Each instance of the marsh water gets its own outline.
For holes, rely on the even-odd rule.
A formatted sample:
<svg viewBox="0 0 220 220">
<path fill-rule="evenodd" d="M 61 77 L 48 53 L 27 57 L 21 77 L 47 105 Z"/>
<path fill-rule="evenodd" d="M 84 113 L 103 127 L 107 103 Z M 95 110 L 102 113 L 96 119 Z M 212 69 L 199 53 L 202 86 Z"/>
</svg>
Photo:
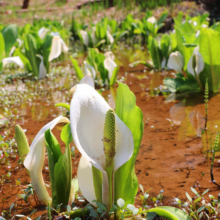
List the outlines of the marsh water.
<svg viewBox="0 0 220 220">
<path fill-rule="evenodd" d="M 208 113 L 207 132 L 204 131 L 205 123 L 205 107 L 203 94 L 171 94 L 167 92 L 163 86 L 163 78 L 173 75 L 170 71 L 156 72 L 147 70 L 143 65 L 139 65 L 134 68 L 129 67 L 129 64 L 135 61 L 147 59 L 147 52 L 141 49 L 130 49 L 114 51 L 117 62 L 120 66 L 120 71 L 118 77 L 119 80 L 127 84 L 135 95 L 137 100 L 137 104 L 141 109 L 144 115 L 144 133 L 136 163 L 135 169 L 140 184 L 142 184 L 145 190 L 151 189 L 150 196 L 157 196 L 160 190 L 164 190 L 164 197 L 163 204 L 168 205 L 174 205 L 174 197 L 178 197 L 182 200 L 186 200 L 185 192 L 192 194 L 190 187 L 194 187 L 198 192 L 202 192 L 209 188 L 211 194 L 217 197 L 219 189 L 216 185 L 212 183 L 210 178 L 211 150 L 217 132 L 220 127 L 220 111 L 219 106 L 220 98 L 220 94 L 210 95 L 210 99 L 208 103 Z M 58 72 L 44 80 L 30 84 L 25 84 L 22 82 L 3 85 L 1 89 L 8 98 L 14 97 L 14 102 L 9 104 L 1 103 L 0 110 L 1 115 L 6 107 L 12 110 L 13 114 L 19 115 L 19 117 L 11 117 L 10 122 L 8 127 L 1 130 L 0 134 L 13 139 L 15 123 L 11 122 L 16 118 L 16 123 L 20 124 L 25 131 L 30 145 L 37 133 L 44 125 L 56 117 L 61 114 L 66 115 L 66 110 L 60 107 L 53 106 L 59 102 L 69 102 L 70 98 L 68 92 L 70 88 L 76 84 L 73 68 L 69 64 L 66 66 L 60 66 Z M 24 194 L 25 186 L 30 183 L 30 179 L 23 165 L 19 161 L 15 148 L 10 149 L 8 161 L 4 159 L 4 151 L 1 151 L 0 178 L 0 211 L 7 210 L 14 202 L 15 206 L 12 212 L 28 215 L 36 209 L 38 210 L 31 217 L 36 217 L 47 213 L 44 206 L 38 202 L 36 198 L 31 195 L 26 202 L 17 195 Z M 113 108 L 116 95 L 117 85 L 110 90 L 103 91 L 102 94 Z M 213 169 L 215 181 L 220 184 L 220 163 L 217 153 Z M 76 177 L 78 163 L 80 155 L 76 148 L 73 160 L 73 177 Z M 49 171 L 46 159 L 43 174 L 45 182 L 49 184 Z M 54 129 L 55 136 L 58 137 L 60 133 L 59 127 Z M 138 198 L 135 203 L 139 205 Z M 81 63 L 83 58 L 80 59 Z"/>
</svg>

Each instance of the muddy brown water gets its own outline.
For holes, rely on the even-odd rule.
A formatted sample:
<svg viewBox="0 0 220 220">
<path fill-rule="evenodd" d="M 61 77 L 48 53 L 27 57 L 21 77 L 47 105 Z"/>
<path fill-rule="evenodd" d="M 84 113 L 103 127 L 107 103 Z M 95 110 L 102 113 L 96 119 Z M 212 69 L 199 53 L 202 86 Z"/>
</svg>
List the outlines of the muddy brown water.
<svg viewBox="0 0 220 220">
<path fill-rule="evenodd" d="M 208 129 L 207 136 L 203 131 L 205 123 L 205 107 L 202 94 L 192 94 L 170 95 L 166 92 L 162 93 L 160 91 L 163 79 L 171 73 L 163 72 L 154 72 L 146 70 L 144 66 L 140 65 L 133 68 L 129 68 L 128 64 L 143 56 L 139 50 L 128 50 L 127 53 L 116 53 L 120 67 L 119 79 L 124 81 L 135 95 L 137 100 L 137 104 L 141 109 L 144 115 L 144 133 L 136 163 L 135 169 L 140 184 L 142 184 L 145 190 L 151 189 L 150 196 L 157 196 L 160 190 L 164 190 L 163 205 L 174 205 L 173 198 L 178 197 L 182 200 L 186 200 L 185 192 L 188 192 L 192 197 L 193 195 L 189 187 L 193 187 L 200 193 L 209 188 L 209 193 L 217 197 L 220 189 L 210 181 L 210 167 L 211 157 L 210 150 L 216 134 L 220 126 L 220 112 L 219 108 L 220 98 L 220 94 L 211 97 L 208 106 Z M 31 218 L 41 216 L 45 218 L 47 212 L 44 205 L 37 201 L 38 200 L 31 195 L 26 204 L 18 195 L 24 193 L 25 186 L 30 183 L 30 179 L 23 165 L 18 163 L 18 158 L 11 159 L 9 164 L 0 164 L 0 211 L 6 210 L 8 211 L 11 204 L 15 204 L 11 212 L 11 216 L 18 214 L 30 215 L 30 213 L 37 209 Z M 22 115 L 24 119 L 21 125 L 26 132 L 30 144 L 38 131 L 47 123 L 59 115 L 65 112 L 63 109 L 54 107 L 54 104 L 62 100 L 62 91 L 55 96 L 51 96 L 49 100 L 33 101 L 31 105 L 25 104 L 18 108 L 18 112 Z M 216 182 L 220 184 L 220 163 L 218 160 L 219 155 L 217 153 L 213 171 Z M 116 88 L 109 91 L 104 91 L 103 95 L 113 108 Z M 77 168 L 80 155 L 76 149 L 76 156 L 73 160 L 73 177 L 77 176 Z M 45 182 L 49 184 L 49 173 L 47 161 L 45 161 L 45 166 L 43 172 Z M 53 132 L 57 138 L 60 133 L 59 128 L 55 128 Z M 20 186 L 15 185 L 17 179 L 20 179 Z M 12 138 L 14 128 L 10 128 Z M 6 177 L 10 171 L 12 177 Z M 135 205 L 140 205 L 138 198 Z M 135 58 L 130 59 L 132 52 Z M 4 134 L 5 130 L 0 133 Z"/>
</svg>

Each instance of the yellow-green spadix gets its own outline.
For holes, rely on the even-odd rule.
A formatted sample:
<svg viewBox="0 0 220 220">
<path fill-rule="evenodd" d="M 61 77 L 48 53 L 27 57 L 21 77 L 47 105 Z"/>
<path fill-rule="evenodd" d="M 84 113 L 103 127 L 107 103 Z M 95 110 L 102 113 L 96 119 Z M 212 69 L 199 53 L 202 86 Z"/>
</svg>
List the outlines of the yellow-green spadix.
<svg viewBox="0 0 220 220">
<path fill-rule="evenodd" d="M 44 135 L 46 130 L 51 129 L 53 129 L 57 124 L 62 123 L 69 123 L 69 119 L 65 117 L 61 116 L 59 116 L 44 126 L 38 133 L 34 139 L 30 147 L 30 150 L 24 161 L 24 165 L 29 171 L 32 183 L 39 200 L 45 204 L 46 205 L 51 204 L 51 199 L 49 195 L 43 180 L 42 171 L 44 163 L 45 157 L 45 139 Z M 72 185 L 70 196 L 70 200 L 73 201 L 74 199 L 74 190 Z"/>
<path fill-rule="evenodd" d="M 29 152 L 29 145 L 25 134 L 23 130 L 20 126 L 21 125 L 16 125 L 15 128 L 15 140 L 16 140 L 19 153 L 19 157 L 20 156 L 22 161 L 24 161 L 24 160 L 26 156 Z"/>
<path fill-rule="evenodd" d="M 101 171 L 102 175 L 102 202 L 109 208 L 109 197 L 114 196 L 114 190 L 113 195 L 109 195 L 109 184 L 108 175 L 106 171 L 106 165 L 109 159 L 106 155 L 109 154 L 109 155 L 113 161 L 112 165 L 113 179 L 114 184 L 114 174 L 116 170 L 129 160 L 133 152 L 134 146 L 133 136 L 130 130 L 118 116 L 117 116 L 104 99 L 97 91 L 90 86 L 85 84 L 78 84 L 74 90 L 70 108 L 70 122 L 72 135 L 76 146 L 82 155 L 79 164 L 77 175 L 80 189 L 86 199 L 90 202 L 97 199 L 97 195 L 101 195 L 95 189 L 94 173 L 92 170 L 92 166 Z M 115 128 L 111 130 L 113 133 L 106 131 L 105 126 L 107 111 L 110 115 L 114 114 L 115 118 Z M 109 148 L 103 143 L 105 142 L 109 143 L 109 140 L 114 140 L 108 136 L 111 136 L 115 131 L 115 142 Z M 113 127 L 109 126 L 110 130 Z"/>
</svg>

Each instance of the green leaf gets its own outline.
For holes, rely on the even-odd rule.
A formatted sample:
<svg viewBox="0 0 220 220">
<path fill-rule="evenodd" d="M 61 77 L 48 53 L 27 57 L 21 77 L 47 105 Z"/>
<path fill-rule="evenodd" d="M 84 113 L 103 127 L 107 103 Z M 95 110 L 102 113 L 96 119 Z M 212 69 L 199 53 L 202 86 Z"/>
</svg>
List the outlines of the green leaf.
<svg viewBox="0 0 220 220">
<path fill-rule="evenodd" d="M 161 69 L 162 55 L 158 45 L 158 43 L 156 39 L 150 36 L 148 39 L 149 43 L 149 47 L 151 56 L 155 67 L 157 69 Z"/>
<path fill-rule="evenodd" d="M 166 85 L 169 91 L 172 92 L 181 92 L 188 91 L 199 92 L 200 90 L 198 83 L 193 79 L 186 78 L 179 74 L 178 77 L 174 78 L 165 78 L 163 82 L 164 82 L 164 85 Z"/>
<path fill-rule="evenodd" d="M 0 63 L 1 61 L 5 56 L 5 44 L 4 39 L 2 34 L 0 32 Z"/>
<path fill-rule="evenodd" d="M 108 80 L 108 70 L 105 69 L 104 65 L 104 61 L 106 57 L 105 58 L 104 54 L 100 53 L 99 52 L 98 50 L 93 48 L 89 48 L 88 53 L 87 62 L 95 68 L 95 70 L 99 72 L 103 83 L 105 83 L 106 79 Z"/>
<path fill-rule="evenodd" d="M 54 176 L 55 184 L 57 199 L 57 204 L 61 204 L 62 202 L 62 207 L 66 207 L 68 204 L 71 188 L 72 172 L 71 155 L 70 146 L 68 145 L 65 150 L 64 154 L 59 157 L 59 159 L 54 168 Z M 67 125 L 64 127 L 65 128 Z"/>
<path fill-rule="evenodd" d="M 160 44 L 162 55 L 162 56 L 166 58 L 167 61 L 168 59 L 170 54 L 169 50 L 170 44 L 170 36 L 166 34 L 164 34 L 161 39 Z"/>
<path fill-rule="evenodd" d="M 119 86 L 117 90 L 116 105 L 115 111 L 117 115 L 128 127 L 131 131 L 133 136 L 134 142 L 134 149 L 132 157 L 122 166 L 115 172 L 115 204 L 119 198 L 124 199 L 126 204 L 133 204 L 135 199 L 136 194 L 138 189 L 138 181 L 136 176 L 134 167 L 137 155 L 138 155 L 140 145 L 143 133 L 144 126 L 143 125 L 143 115 L 140 109 L 136 104 L 136 96 L 132 93 L 127 85 L 120 83 L 119 82 Z"/>
<path fill-rule="evenodd" d="M 69 123 L 65 125 L 62 130 L 61 135 L 61 139 L 65 144 L 67 147 L 73 140 L 73 139 L 71 131 L 70 123 Z"/>
<path fill-rule="evenodd" d="M 166 206 L 160 206 L 162 207 L 153 208 L 149 210 L 149 212 L 153 212 L 160 216 L 161 217 L 168 218 L 166 219 L 173 220 L 191 220 L 191 217 L 186 214 L 186 213 L 181 210 L 174 207 Z"/>
<path fill-rule="evenodd" d="M 81 80 L 84 76 L 84 75 L 78 64 L 77 60 L 73 59 L 70 55 L 70 59 L 76 72 L 76 74 L 79 80 Z"/>
<path fill-rule="evenodd" d="M 13 24 L 10 24 L 3 28 L 2 32 L 1 32 L 4 38 L 5 44 L 5 55 L 8 56 L 12 47 L 15 43 L 18 37 L 18 29 L 17 25 Z"/>
<path fill-rule="evenodd" d="M 148 212 L 146 216 L 147 220 L 154 220 L 154 219 L 157 215 L 157 213 L 155 212 L 149 212 L 149 214 Z"/>
<path fill-rule="evenodd" d="M 58 103 L 54 105 L 56 106 L 54 107 L 63 107 L 67 109 L 68 110 L 70 110 L 70 105 L 66 103 Z"/>
<path fill-rule="evenodd" d="M 168 15 L 168 12 L 163 12 L 158 21 L 157 22 L 158 25 L 162 24 L 164 22 Z"/>
<path fill-rule="evenodd" d="M 51 49 L 52 42 L 53 36 L 48 34 L 47 34 L 43 41 L 42 46 L 42 50 L 43 54 L 42 54 L 44 58 L 44 64 L 47 70 L 48 73 L 49 71 L 49 56 Z"/>
<path fill-rule="evenodd" d="M 55 165 L 58 161 L 60 156 L 62 155 L 61 150 L 59 144 L 57 140 L 50 130 L 49 128 L 45 133 L 45 139 L 46 147 L 48 155 L 48 159 L 49 169 L 50 179 L 52 191 L 52 206 L 55 207 L 59 204 L 57 199 L 56 186 L 56 180 L 54 175 L 55 171 Z"/>
<path fill-rule="evenodd" d="M 32 68 L 33 74 L 38 77 L 39 73 L 39 71 L 40 59 L 35 56 L 38 54 L 40 54 L 37 47 L 37 43 L 35 39 L 31 34 L 27 34 L 24 38 L 25 54 L 27 58 L 28 58 Z"/>
<path fill-rule="evenodd" d="M 209 28 L 204 28 L 201 30 L 200 37 L 200 43 L 199 41 L 200 48 L 200 52 L 203 58 L 205 63 L 205 67 L 199 77 L 200 77 L 201 84 L 204 86 L 207 78 L 208 80 L 209 86 L 209 90 L 215 92 L 217 92 L 219 88 L 220 84 L 219 74 L 220 70 L 220 58 L 219 60 L 220 54 L 220 43 L 219 45 L 220 39 L 220 33 L 216 31 Z"/>
<path fill-rule="evenodd" d="M 25 67 L 25 69 L 29 72 L 33 71 L 32 70 L 31 64 L 30 64 L 29 60 L 21 50 L 20 48 L 16 48 L 14 52 L 15 57 L 16 56 L 19 56 Z"/>
<path fill-rule="evenodd" d="M 119 70 L 119 66 L 115 67 L 115 69 L 113 71 L 112 76 L 110 80 L 109 85 L 112 86 L 115 82 L 117 78 L 117 75 Z"/>
</svg>

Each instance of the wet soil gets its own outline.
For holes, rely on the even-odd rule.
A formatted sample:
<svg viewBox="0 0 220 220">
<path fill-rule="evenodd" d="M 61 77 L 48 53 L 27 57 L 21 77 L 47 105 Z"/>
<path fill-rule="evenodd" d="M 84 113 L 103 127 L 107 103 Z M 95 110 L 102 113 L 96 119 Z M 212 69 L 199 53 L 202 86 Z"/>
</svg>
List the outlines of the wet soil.
<svg viewBox="0 0 220 220">
<path fill-rule="evenodd" d="M 116 56 L 120 65 L 120 71 L 118 79 L 124 81 L 135 95 L 137 100 L 137 104 L 141 109 L 144 115 L 144 133 L 136 163 L 135 169 L 140 184 L 142 184 L 145 190 L 151 189 L 150 196 L 157 196 L 161 190 L 164 190 L 163 205 L 174 205 L 173 198 L 178 197 L 182 200 L 186 200 L 185 192 L 188 192 L 193 197 L 190 187 L 194 187 L 198 192 L 202 192 L 209 188 L 211 194 L 217 197 L 220 189 L 210 181 L 210 173 L 211 143 L 214 143 L 214 139 L 220 125 L 220 111 L 218 105 L 220 98 L 219 94 L 211 97 L 208 106 L 208 126 L 207 136 L 204 131 L 205 121 L 205 107 L 202 95 L 198 94 L 174 95 L 162 91 L 163 78 L 171 74 L 167 72 L 158 72 L 148 71 L 144 66 L 139 65 L 134 68 L 130 68 L 128 64 L 143 56 L 139 50 L 127 50 L 127 52 L 116 52 Z M 30 196 L 27 203 L 17 195 L 24 193 L 23 189 L 30 183 L 30 179 L 24 167 L 18 163 L 18 157 L 10 160 L 10 165 L 6 164 L 0 164 L 0 213 L 4 210 L 9 211 L 10 204 L 15 204 L 8 219 L 17 214 L 29 215 L 36 209 L 38 210 L 33 214 L 31 218 L 42 216 L 43 220 L 47 212 L 44 206 L 35 197 Z M 62 101 L 62 91 L 56 98 L 52 96 L 49 100 L 45 100 L 33 102 L 31 106 L 27 105 L 18 108 L 18 112 L 23 112 L 24 122 L 21 126 L 26 130 L 26 134 L 30 143 L 40 129 L 47 123 L 59 115 L 66 112 L 60 108 L 53 107 L 56 102 Z M 102 93 L 113 108 L 116 88 Z M 217 155 L 213 171 L 216 182 L 220 184 L 220 164 Z M 80 156 L 76 149 L 76 157 L 73 158 L 73 177 L 77 176 L 77 167 Z M 43 174 L 45 182 L 49 184 L 49 174 L 48 165 L 46 159 Z M 54 131 L 55 137 L 59 137 L 60 130 L 55 127 Z M 12 125 L 10 138 L 14 136 Z M 16 185 L 18 178 L 21 182 L 20 186 Z M 129 54 L 133 54 L 134 60 L 131 60 Z M 10 170 L 11 177 L 6 177 Z M 136 200 L 136 205 L 139 205 L 139 200 Z M 4 134 L 4 130 L 0 133 Z"/>
</svg>

